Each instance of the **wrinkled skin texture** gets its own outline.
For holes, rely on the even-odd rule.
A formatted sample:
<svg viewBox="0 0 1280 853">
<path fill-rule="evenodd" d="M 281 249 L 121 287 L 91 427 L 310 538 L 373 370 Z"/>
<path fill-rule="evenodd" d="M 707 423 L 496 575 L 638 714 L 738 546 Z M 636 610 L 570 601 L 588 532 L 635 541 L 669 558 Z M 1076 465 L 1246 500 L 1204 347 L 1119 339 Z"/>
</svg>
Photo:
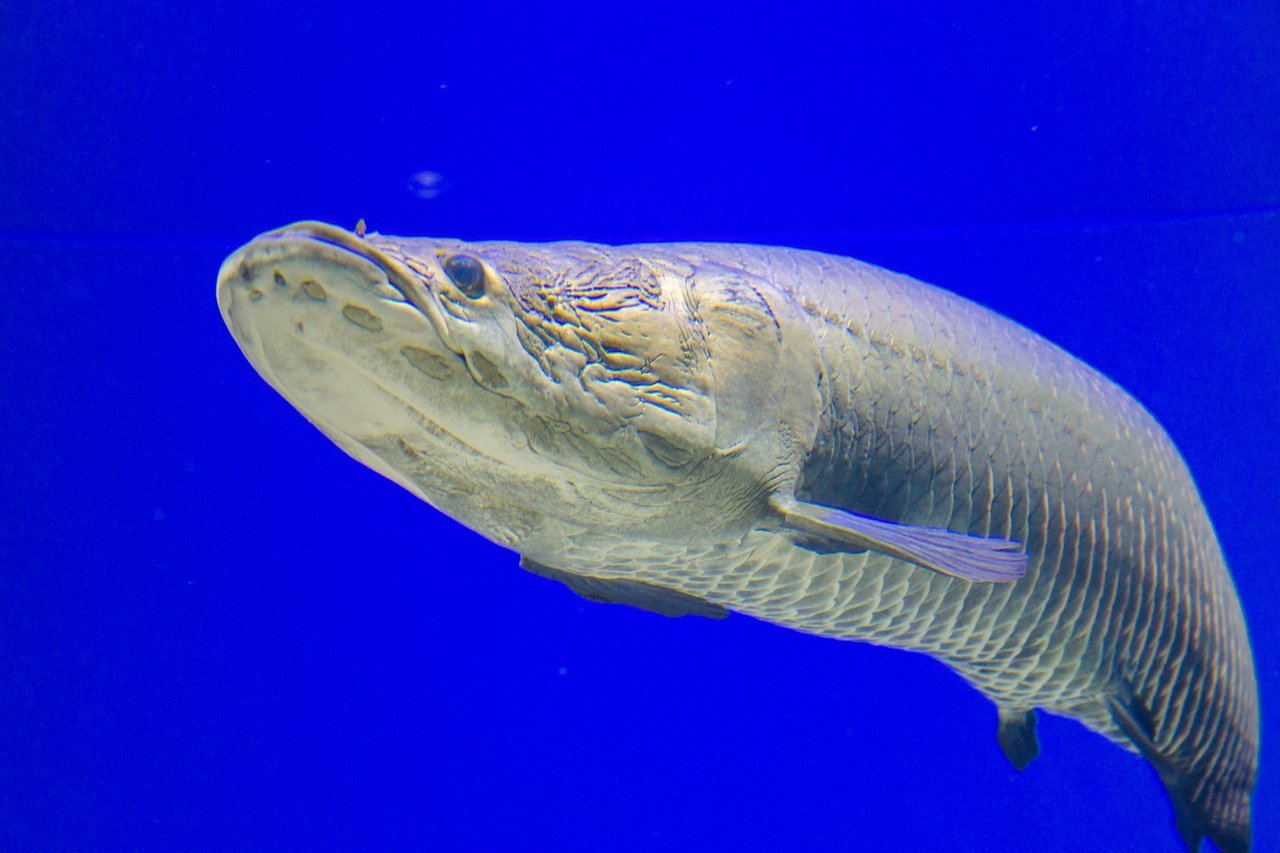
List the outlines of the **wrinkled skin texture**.
<svg viewBox="0 0 1280 853">
<path fill-rule="evenodd" d="M 700 244 L 640 245 L 470 243 L 355 235 L 315 222 L 266 234 L 228 259 L 220 275 L 219 304 L 242 349 L 265 378 L 347 452 L 489 538 L 559 572 L 641 581 L 804 631 L 922 651 L 947 663 L 1000 707 L 1000 744 L 1019 767 L 1034 757 L 1033 708 L 1071 716 L 1151 760 L 1171 793 L 1182 837 L 1193 846 L 1206 834 L 1227 851 L 1247 850 L 1258 731 L 1256 688 L 1244 619 L 1211 524 L 1184 463 L 1151 415 L 1107 379 L 1016 324 L 943 291 L 856 261 L 795 250 Z M 796 498 L 881 519 L 1021 542 L 1030 561 L 1025 577 L 1008 584 L 972 583 L 869 550 L 816 547 L 782 531 L 772 500 Z M 457 256 L 479 260 L 484 275 L 474 292 L 447 272 Z"/>
</svg>

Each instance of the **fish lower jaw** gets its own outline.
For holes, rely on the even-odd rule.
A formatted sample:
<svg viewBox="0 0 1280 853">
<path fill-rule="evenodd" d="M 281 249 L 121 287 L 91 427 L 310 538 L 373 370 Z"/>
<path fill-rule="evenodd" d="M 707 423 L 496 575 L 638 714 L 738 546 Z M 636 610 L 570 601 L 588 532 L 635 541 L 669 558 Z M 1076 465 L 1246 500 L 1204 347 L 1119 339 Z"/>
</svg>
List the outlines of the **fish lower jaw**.
<svg viewBox="0 0 1280 853">
<path fill-rule="evenodd" d="M 372 261 L 337 246 L 287 236 L 259 238 L 229 258 L 221 268 L 217 290 L 219 307 L 229 330 L 256 371 L 277 391 L 345 449 L 388 435 L 402 435 L 412 440 L 424 430 L 444 431 L 432 422 L 440 412 L 458 411 L 468 393 L 477 393 L 464 361 L 442 342 L 428 319 L 389 285 L 383 271 Z M 385 473 L 385 466 L 372 466 Z"/>
</svg>

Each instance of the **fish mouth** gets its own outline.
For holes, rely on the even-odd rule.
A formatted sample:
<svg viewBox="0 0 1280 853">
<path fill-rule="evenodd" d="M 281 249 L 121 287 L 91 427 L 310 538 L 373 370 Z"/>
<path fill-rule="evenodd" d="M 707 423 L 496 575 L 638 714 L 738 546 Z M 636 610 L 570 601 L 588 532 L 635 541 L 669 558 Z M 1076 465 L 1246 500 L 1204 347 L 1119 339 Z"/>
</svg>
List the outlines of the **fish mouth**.
<svg viewBox="0 0 1280 853">
<path fill-rule="evenodd" d="M 464 353 L 452 340 L 441 310 L 424 285 L 420 276 L 402 262 L 382 251 L 359 235 L 327 223 L 307 219 L 261 234 L 227 258 L 219 270 L 217 289 L 219 308 L 230 329 L 235 333 L 231 318 L 231 303 L 235 285 L 250 283 L 262 267 L 269 262 L 283 260 L 306 253 L 321 255 L 323 262 L 347 268 L 358 278 L 363 277 L 369 290 L 376 296 L 412 307 L 428 320 L 440 341 L 458 356 Z"/>
<path fill-rule="evenodd" d="M 230 255 L 219 270 L 216 297 L 223 319 L 243 353 L 262 378 L 309 418 L 352 437 L 390 427 L 385 418 L 376 416 L 396 405 L 428 419 L 429 401 L 447 398 L 456 379 L 466 375 L 464 359 L 450 343 L 440 312 L 422 280 L 396 260 L 356 235 L 325 223 L 301 222 L 262 234 Z M 379 405 L 370 395 L 374 387 L 387 401 Z"/>
<path fill-rule="evenodd" d="M 465 459 L 475 466 L 490 455 L 474 442 L 460 417 L 474 386 L 464 358 L 449 341 L 447 329 L 424 278 L 355 234 L 320 222 L 302 222 L 262 234 L 230 255 L 220 268 L 216 291 L 220 313 L 242 352 L 261 377 L 347 453 L 433 504 L 432 493 L 449 488 L 450 474 L 441 459 Z"/>
</svg>

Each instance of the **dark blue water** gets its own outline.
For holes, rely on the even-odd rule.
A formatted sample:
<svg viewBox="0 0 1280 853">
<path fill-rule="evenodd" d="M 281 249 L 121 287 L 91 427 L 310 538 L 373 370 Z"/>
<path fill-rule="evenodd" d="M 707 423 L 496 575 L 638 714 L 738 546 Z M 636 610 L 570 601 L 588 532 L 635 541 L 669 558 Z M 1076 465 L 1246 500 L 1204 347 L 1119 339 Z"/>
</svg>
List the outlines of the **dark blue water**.
<svg viewBox="0 0 1280 853">
<path fill-rule="evenodd" d="M 1273 545 L 1280 527 L 1280 21 L 1273 3 L 1022 3 L 974 14 L 935 3 L 908 11 L 681 4 L 538 10 L 497 5 L 312 3 L 278 11 L 239 1 L 186 6 L 10 1 L 0 5 L 0 827 L 1 849 L 258 850 L 1177 850 L 1169 806 L 1147 765 L 1067 719 L 1041 721 L 1042 757 L 1016 774 L 995 747 L 993 707 L 937 662 L 900 652 L 809 637 L 737 616 L 722 623 L 670 619 L 581 601 L 342 455 L 255 375 L 223 327 L 212 294 L 220 259 L 257 232 L 305 217 L 401 234 L 520 239 L 705 239 L 781 243 L 849 254 L 936 282 L 1010 315 L 1105 371 L 1147 404 L 1182 447 L 1215 520 L 1250 621 L 1263 700 L 1264 748 L 1254 816 L 1258 851 L 1280 849 L 1274 698 L 1280 695 L 1280 581 Z"/>
</svg>

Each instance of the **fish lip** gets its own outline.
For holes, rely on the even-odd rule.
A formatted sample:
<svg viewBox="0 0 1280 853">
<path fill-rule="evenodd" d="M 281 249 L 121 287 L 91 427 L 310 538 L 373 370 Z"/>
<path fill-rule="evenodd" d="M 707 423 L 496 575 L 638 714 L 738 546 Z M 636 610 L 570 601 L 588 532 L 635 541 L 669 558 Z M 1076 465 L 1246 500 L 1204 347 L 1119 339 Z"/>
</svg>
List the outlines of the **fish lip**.
<svg viewBox="0 0 1280 853">
<path fill-rule="evenodd" d="M 460 357 L 465 353 L 452 339 L 440 308 L 429 295 L 429 289 L 422 285 L 420 275 L 398 260 L 382 251 L 357 234 L 329 223 L 313 220 L 303 220 L 263 233 L 257 240 L 305 238 L 352 253 L 375 265 L 386 275 L 389 284 L 414 308 L 426 317 L 443 344 Z"/>
</svg>

